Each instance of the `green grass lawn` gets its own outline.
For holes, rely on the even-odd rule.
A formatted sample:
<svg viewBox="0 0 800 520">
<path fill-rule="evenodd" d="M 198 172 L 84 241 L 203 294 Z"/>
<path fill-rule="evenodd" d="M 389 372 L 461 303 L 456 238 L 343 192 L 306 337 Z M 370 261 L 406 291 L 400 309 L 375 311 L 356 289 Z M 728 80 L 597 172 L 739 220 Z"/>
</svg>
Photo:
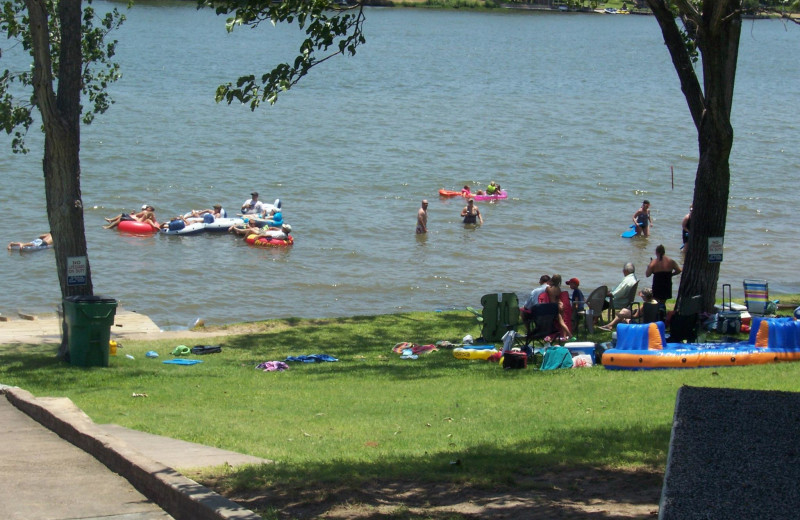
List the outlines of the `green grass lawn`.
<svg viewBox="0 0 800 520">
<path fill-rule="evenodd" d="M 68 396 L 97 423 L 110 423 L 271 459 L 277 464 L 233 470 L 219 467 L 215 474 L 230 489 L 239 490 L 282 483 L 344 482 L 353 484 L 375 478 L 462 482 L 478 485 L 524 485 L 525 477 L 552 467 L 647 467 L 664 469 L 676 393 L 682 385 L 793 391 L 800 391 L 800 363 L 727 368 L 649 371 L 608 371 L 601 367 L 542 372 L 533 369 L 505 371 L 495 362 L 456 360 L 448 349 L 403 361 L 391 348 L 401 340 L 425 344 L 440 340 L 459 341 L 466 334 L 479 335 L 475 317 L 464 310 L 315 320 L 293 319 L 268 321 L 251 327 L 257 331 L 207 340 L 222 347 L 222 353 L 196 357 L 204 362 L 193 367 L 162 364 L 182 341 L 126 342 L 107 368 L 77 368 L 55 360 L 56 346 L 0 345 L 0 383 L 19 386 L 38 396 Z M 339 358 L 336 363 L 291 364 L 289 371 L 268 373 L 253 369 L 260 362 L 319 352 Z M 610 333 L 599 333 L 588 339 L 599 342 L 609 340 Z M 158 351 L 159 359 L 144 357 L 147 350 Z"/>
</svg>

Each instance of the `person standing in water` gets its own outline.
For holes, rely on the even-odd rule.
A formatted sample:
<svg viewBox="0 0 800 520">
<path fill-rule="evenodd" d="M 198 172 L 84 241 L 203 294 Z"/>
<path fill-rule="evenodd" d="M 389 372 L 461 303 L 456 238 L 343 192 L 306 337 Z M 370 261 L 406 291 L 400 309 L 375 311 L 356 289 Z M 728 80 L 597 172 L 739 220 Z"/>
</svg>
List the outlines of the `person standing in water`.
<svg viewBox="0 0 800 520">
<path fill-rule="evenodd" d="M 684 253 L 688 251 L 688 244 L 690 229 L 693 206 L 690 206 L 689 211 L 685 216 L 682 221 L 682 240 L 683 244 L 682 249 Z"/>
<path fill-rule="evenodd" d="M 469 198 L 467 202 L 467 206 L 461 211 L 461 217 L 463 217 L 463 224 L 483 224 L 483 219 L 479 209 L 474 205 L 474 198 Z"/>
<path fill-rule="evenodd" d="M 427 223 L 428 215 L 427 211 L 428 205 L 428 200 L 422 200 L 420 209 L 418 210 L 416 230 L 416 234 L 427 234 Z"/>
<path fill-rule="evenodd" d="M 632 219 L 634 224 L 637 236 L 641 235 L 648 237 L 650 233 L 650 229 L 652 225 L 652 220 L 650 214 L 650 204 L 649 200 L 644 200 L 641 207 L 635 212 Z"/>
</svg>

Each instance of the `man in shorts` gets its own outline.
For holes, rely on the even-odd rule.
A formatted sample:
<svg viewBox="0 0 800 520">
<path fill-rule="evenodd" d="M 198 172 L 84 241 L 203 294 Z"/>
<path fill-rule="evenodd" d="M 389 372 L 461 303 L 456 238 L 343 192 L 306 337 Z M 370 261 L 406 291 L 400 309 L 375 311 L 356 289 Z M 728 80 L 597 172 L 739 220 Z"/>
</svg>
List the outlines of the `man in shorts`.
<svg viewBox="0 0 800 520">
<path fill-rule="evenodd" d="M 428 205 L 428 200 L 422 200 L 420 209 L 418 211 L 416 230 L 416 234 L 427 234 L 427 221 L 428 215 L 427 211 Z"/>
</svg>

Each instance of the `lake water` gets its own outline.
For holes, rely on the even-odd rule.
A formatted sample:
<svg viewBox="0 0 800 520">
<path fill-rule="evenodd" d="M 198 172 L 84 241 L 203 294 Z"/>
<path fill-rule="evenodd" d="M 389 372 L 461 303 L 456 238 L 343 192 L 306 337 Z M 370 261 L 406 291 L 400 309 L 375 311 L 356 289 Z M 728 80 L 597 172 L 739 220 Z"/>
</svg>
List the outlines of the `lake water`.
<svg viewBox="0 0 800 520">
<path fill-rule="evenodd" d="M 199 316 L 210 324 L 293 316 L 320 317 L 480 306 L 480 295 L 492 292 L 527 292 L 542 273 L 580 277 L 584 291 L 620 281 L 622 263 L 632 260 L 641 273 L 659 242 L 680 261 L 680 221 L 691 203 L 697 159 L 696 133 L 656 22 L 652 17 L 500 11 L 492 12 L 367 9 L 366 44 L 354 58 L 337 58 L 321 66 L 273 107 L 258 110 L 213 103 L 215 86 L 246 73 L 260 73 L 291 56 L 299 41 L 298 30 L 282 26 L 225 33 L 223 20 L 188 3 L 143 3 L 134 7 L 116 38 L 124 77 L 110 89 L 117 103 L 82 132 L 82 187 L 95 292 L 118 299 L 122 307 L 149 315 L 163 329 L 185 328 Z M 731 283 L 739 297 L 744 276 L 768 278 L 771 292 L 800 292 L 800 277 L 793 261 L 797 233 L 791 210 L 798 199 L 800 62 L 792 59 L 800 44 L 798 28 L 779 21 L 744 22 L 733 113 L 732 187 L 720 283 Z M 160 219 L 219 202 L 234 212 L 254 189 L 268 202 L 280 197 L 296 241 L 292 249 L 254 249 L 230 235 L 136 237 L 102 229 L 103 218 L 153 203 Z M 6 216 L 0 223 L 3 240 L 27 240 L 47 229 L 41 165 L 41 135 L 31 135 L 29 156 L 11 155 L 8 137 L 1 138 L 0 169 L 5 180 L 0 200 Z M 52 312 L 60 299 L 52 251 L 3 254 L 0 312 Z M 478 229 L 465 229 L 458 216 L 464 200 L 440 200 L 436 190 L 471 184 L 476 190 L 494 179 L 510 192 L 509 200 L 479 204 L 486 223 Z M 655 225 L 649 239 L 620 239 L 643 198 L 650 198 Z M 416 213 L 422 198 L 430 199 L 428 236 L 414 235 Z M 95 2 L 98 13 L 113 4 Z"/>
</svg>

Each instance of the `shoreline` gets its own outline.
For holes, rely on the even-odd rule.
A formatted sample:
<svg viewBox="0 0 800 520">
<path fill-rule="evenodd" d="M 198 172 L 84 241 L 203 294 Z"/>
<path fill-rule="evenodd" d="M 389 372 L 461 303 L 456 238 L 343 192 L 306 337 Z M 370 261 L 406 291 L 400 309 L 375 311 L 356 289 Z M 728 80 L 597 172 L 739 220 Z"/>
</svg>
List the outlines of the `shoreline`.
<svg viewBox="0 0 800 520">
<path fill-rule="evenodd" d="M 0 345 L 18 344 L 45 345 L 61 344 L 61 321 L 58 313 L 34 314 L 18 313 L 18 318 L 3 316 L 4 320 L 0 321 Z M 206 330 L 202 327 L 191 329 L 164 331 L 149 316 L 133 311 L 118 309 L 115 315 L 114 322 L 110 330 L 110 339 L 115 341 L 126 340 L 153 340 L 177 338 L 202 338 L 223 336 L 231 333 L 223 329 L 213 330 Z"/>
</svg>

